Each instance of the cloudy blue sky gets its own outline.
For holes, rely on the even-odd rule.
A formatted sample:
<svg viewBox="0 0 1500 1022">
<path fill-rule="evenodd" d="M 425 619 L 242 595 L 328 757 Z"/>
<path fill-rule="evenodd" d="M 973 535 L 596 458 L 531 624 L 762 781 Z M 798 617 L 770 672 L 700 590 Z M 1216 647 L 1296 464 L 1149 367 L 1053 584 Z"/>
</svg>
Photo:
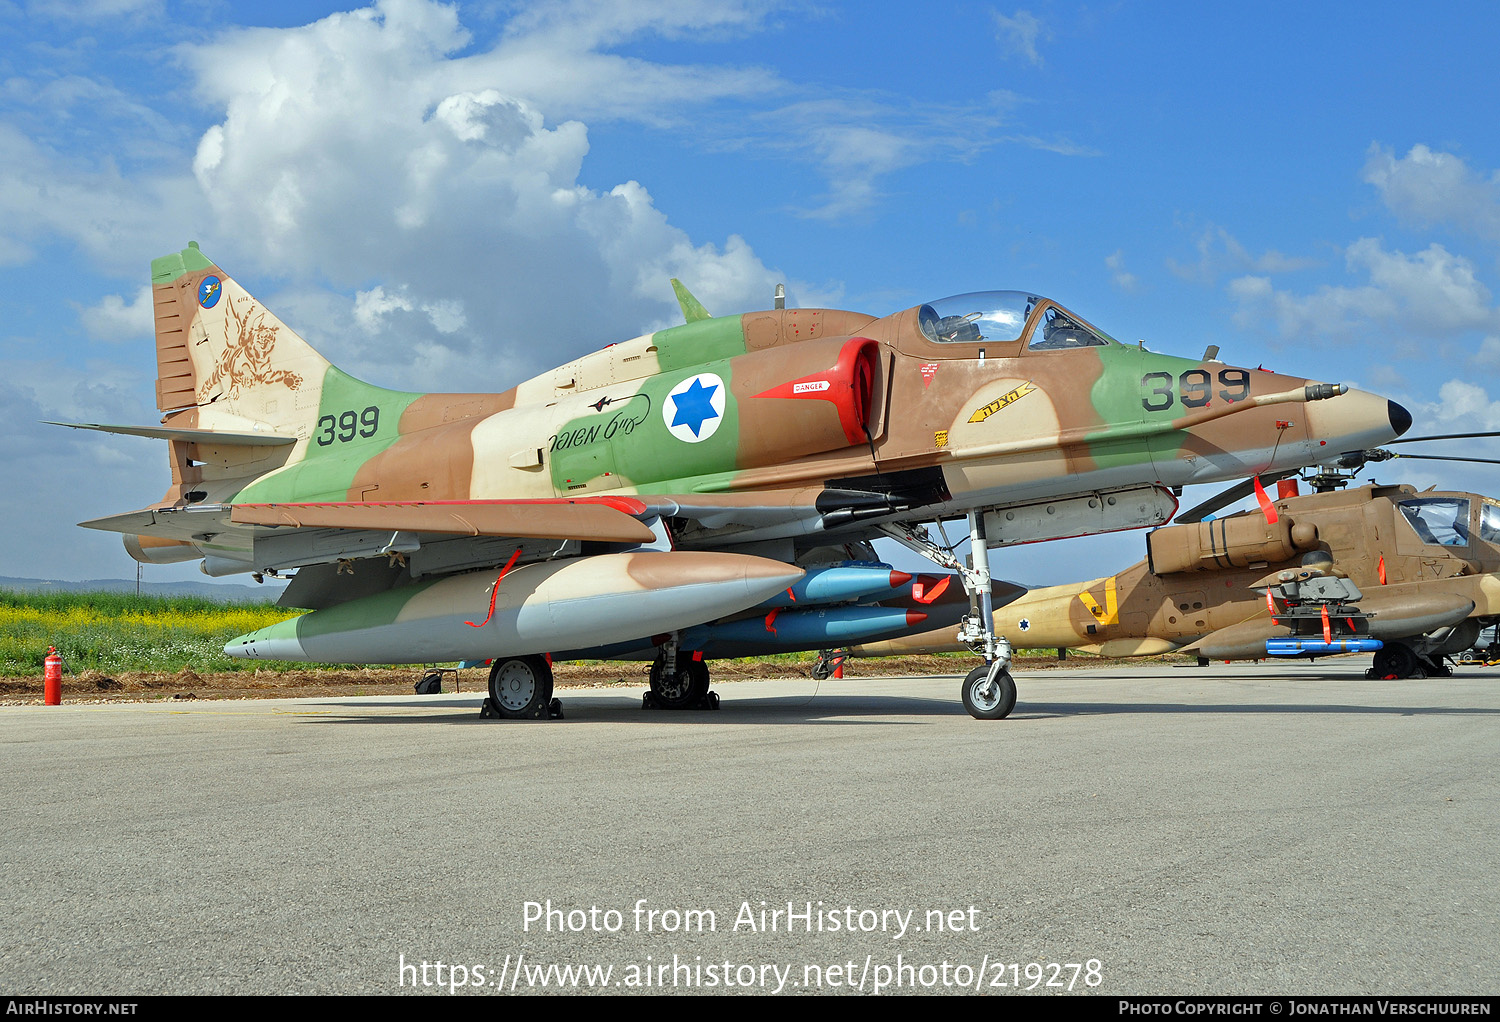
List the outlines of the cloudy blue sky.
<svg viewBox="0 0 1500 1022">
<path fill-rule="evenodd" d="M 1406 403 L 1421 433 L 1500 427 L 1500 318 L 1493 289 L 1500 267 L 1500 152 L 1492 52 L 1500 11 L 1490 4 L 1305 3 L 803 3 L 772 0 L 492 3 L 175 3 L 164 0 L 0 0 L 0 422 L 5 430 L 0 575 L 79 578 L 134 575 L 117 537 L 73 528 L 74 521 L 149 504 L 169 479 L 160 444 L 40 426 L 42 418 L 143 424 L 155 421 L 148 262 L 193 240 L 342 367 L 373 382 L 415 389 L 498 390 L 575 355 L 677 320 L 667 278 L 678 275 L 718 314 L 768 307 L 775 282 L 786 281 L 792 303 L 885 313 L 952 293 L 1018 287 L 1052 295 L 1123 340 L 1194 357 L 1213 342 L 1228 360 L 1363 386 Z M 1139 533 L 996 555 L 996 573 L 1040 584 L 1095 574 L 1140 556 Z M 1380 479 L 1500 492 L 1500 473 L 1413 462 L 1384 465 Z M 194 577 L 192 565 L 147 569 L 149 578 Z M 1500 446 L 1477 442 L 1455 448 L 1500 457 Z"/>
</svg>

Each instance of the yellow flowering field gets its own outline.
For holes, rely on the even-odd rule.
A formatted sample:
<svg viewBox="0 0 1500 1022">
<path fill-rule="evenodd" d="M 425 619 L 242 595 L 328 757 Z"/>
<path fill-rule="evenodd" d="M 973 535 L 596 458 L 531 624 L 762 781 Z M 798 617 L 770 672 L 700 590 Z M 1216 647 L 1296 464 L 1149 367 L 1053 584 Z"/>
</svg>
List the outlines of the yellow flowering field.
<svg viewBox="0 0 1500 1022">
<path fill-rule="evenodd" d="M 132 670 L 175 671 L 187 666 L 199 671 L 221 671 L 241 669 L 247 664 L 224 656 L 222 645 L 233 637 L 285 619 L 297 613 L 269 604 L 227 604 L 191 597 L 160 597 L 113 593 L 63 593 L 29 594 L 0 591 L 0 676 L 40 675 L 49 645 L 57 647 L 70 674 L 92 669 L 104 672 Z"/>
</svg>

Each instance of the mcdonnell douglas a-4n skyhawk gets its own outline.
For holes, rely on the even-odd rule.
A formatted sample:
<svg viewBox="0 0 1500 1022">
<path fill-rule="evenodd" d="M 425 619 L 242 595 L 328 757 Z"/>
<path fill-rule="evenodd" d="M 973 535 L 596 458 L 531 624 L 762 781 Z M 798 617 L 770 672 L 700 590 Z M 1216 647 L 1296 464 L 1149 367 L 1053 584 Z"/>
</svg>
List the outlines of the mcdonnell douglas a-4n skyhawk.
<svg viewBox="0 0 1500 1022">
<path fill-rule="evenodd" d="M 1166 523 L 1177 508 L 1171 487 L 1302 467 L 1391 440 L 1411 424 L 1404 408 L 1365 392 L 1217 362 L 1170 357 L 1119 343 L 1051 300 L 1019 290 L 961 294 L 878 318 L 850 311 L 785 308 L 714 318 L 682 290 L 685 323 L 590 353 L 501 394 L 415 394 L 368 386 L 334 367 L 192 245 L 152 263 L 161 425 L 88 427 L 168 440 L 174 482 L 158 506 L 83 524 L 119 532 L 138 561 L 200 560 L 207 574 L 296 572 L 280 602 L 312 612 L 230 641 L 234 657 L 353 663 L 422 663 L 493 660 L 489 692 L 502 716 L 544 716 L 553 688 L 548 657 L 651 658 L 650 689 L 661 706 L 698 706 L 708 691 L 707 657 L 807 650 L 891 638 L 948 624 L 986 661 L 965 679 L 962 700 L 975 717 L 1005 717 L 1015 703 L 1008 642 L 992 628 L 995 595 L 985 555 L 964 564 L 920 523 L 965 518 L 973 549 Z M 955 573 L 912 578 L 878 562 L 871 540 L 893 538 Z"/>
</svg>

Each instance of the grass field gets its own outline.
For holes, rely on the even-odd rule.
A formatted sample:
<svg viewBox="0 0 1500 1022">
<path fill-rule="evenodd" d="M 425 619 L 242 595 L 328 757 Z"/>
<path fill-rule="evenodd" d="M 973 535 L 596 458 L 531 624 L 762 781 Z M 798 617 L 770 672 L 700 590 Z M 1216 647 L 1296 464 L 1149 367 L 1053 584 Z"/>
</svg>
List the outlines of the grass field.
<svg viewBox="0 0 1500 1022">
<path fill-rule="evenodd" d="M 55 646 L 63 658 L 65 671 L 75 674 L 90 670 L 106 673 L 131 670 L 176 671 L 188 666 L 197 671 L 221 672 L 275 666 L 228 658 L 221 647 L 231 638 L 287 618 L 296 613 L 267 603 L 226 604 L 194 597 L 160 597 L 113 593 L 72 593 L 24 594 L 0 590 L 0 677 L 40 676 L 49 646 Z"/>
</svg>

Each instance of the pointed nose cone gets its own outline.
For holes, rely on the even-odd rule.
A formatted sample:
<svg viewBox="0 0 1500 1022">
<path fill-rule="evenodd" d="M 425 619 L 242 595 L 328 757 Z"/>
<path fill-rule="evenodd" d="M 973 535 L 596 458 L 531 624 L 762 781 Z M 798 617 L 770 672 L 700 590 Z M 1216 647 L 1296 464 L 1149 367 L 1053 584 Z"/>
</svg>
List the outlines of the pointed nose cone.
<svg viewBox="0 0 1500 1022">
<path fill-rule="evenodd" d="M 1309 402 L 1306 406 L 1309 439 L 1323 450 L 1333 454 L 1377 447 L 1394 439 L 1411 427 L 1411 414 L 1403 407 L 1383 397 L 1359 390 L 1350 390 L 1329 399 Z"/>
<path fill-rule="evenodd" d="M 1394 402 L 1388 402 L 1388 415 L 1391 426 L 1397 436 L 1403 435 L 1411 426 L 1413 421 L 1410 412 L 1402 406 Z"/>
</svg>

